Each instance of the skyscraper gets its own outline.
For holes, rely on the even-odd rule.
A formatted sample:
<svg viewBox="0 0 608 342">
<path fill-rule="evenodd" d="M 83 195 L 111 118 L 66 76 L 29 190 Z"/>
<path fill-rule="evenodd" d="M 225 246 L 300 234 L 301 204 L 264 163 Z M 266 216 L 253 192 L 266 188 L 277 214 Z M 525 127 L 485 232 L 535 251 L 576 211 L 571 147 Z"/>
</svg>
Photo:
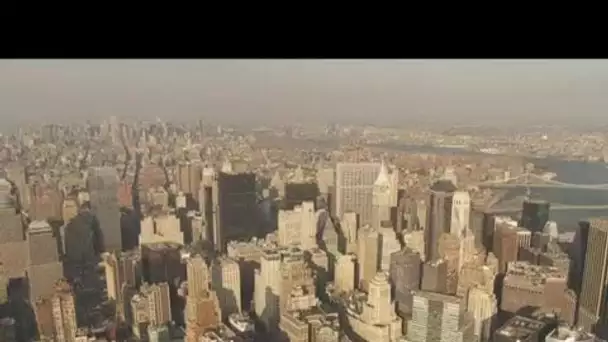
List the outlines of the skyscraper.
<svg viewBox="0 0 608 342">
<path fill-rule="evenodd" d="M 373 185 L 372 200 L 372 228 L 379 229 L 385 221 L 391 221 L 391 213 L 393 194 L 397 190 L 392 187 L 390 176 L 387 170 L 386 166 L 383 161 L 378 176 Z"/>
<path fill-rule="evenodd" d="M 528 229 L 532 232 L 542 232 L 546 224 L 549 220 L 549 216 L 550 206 L 549 202 L 543 201 L 532 201 L 526 200 L 523 204 L 523 210 L 521 218 L 520 226 Z"/>
<path fill-rule="evenodd" d="M 411 314 L 412 306 L 412 292 L 420 289 L 421 275 L 421 262 L 420 255 L 409 248 L 406 247 L 390 255 L 390 267 L 389 274 L 391 282 L 394 286 L 394 298 L 397 305 L 397 312 L 402 317 Z"/>
<path fill-rule="evenodd" d="M 368 227 L 365 229 L 360 230 L 359 234 L 357 258 L 358 271 L 359 281 L 358 286 L 363 289 L 367 289 L 368 282 L 376 275 L 380 262 L 380 237 L 377 231 Z"/>
<path fill-rule="evenodd" d="M 359 216 L 359 221 L 361 225 L 372 224 L 372 207 L 374 183 L 378 177 L 381 168 L 381 164 L 375 163 L 338 163 L 336 166 L 336 191 L 334 211 L 335 216 L 340 217 L 347 212 L 356 212 Z"/>
<path fill-rule="evenodd" d="M 47 297 L 53 294 L 54 290 L 54 286 L 63 276 L 63 268 L 62 264 L 59 260 L 56 241 L 50 226 L 46 221 L 33 221 L 28 228 L 27 241 L 28 259 L 27 275 L 29 283 L 30 297 L 33 301 L 40 297 Z"/>
<path fill-rule="evenodd" d="M 197 295 L 205 291 L 209 291 L 210 276 L 208 267 L 205 261 L 201 255 L 196 255 L 189 258 L 186 265 L 187 273 L 188 291 L 189 295 Z"/>
<path fill-rule="evenodd" d="M 104 250 L 109 252 L 114 251 L 120 251 L 122 247 L 120 224 L 120 214 L 117 196 L 119 184 L 116 170 L 111 167 L 95 167 L 89 169 L 87 179 L 87 186 L 89 190 L 90 202 L 93 212 L 97 218 L 103 239 Z"/>
<path fill-rule="evenodd" d="M 435 293 L 419 291 L 414 295 L 413 304 L 413 313 L 412 318 L 407 324 L 407 340 L 411 342 L 429 342 L 433 341 L 444 342 L 462 342 L 473 341 L 473 321 L 470 314 L 466 313 L 464 303 L 460 298 Z"/>
<path fill-rule="evenodd" d="M 579 304 L 578 324 L 591 332 L 597 323 L 604 324 L 608 323 L 607 306 L 607 294 L 605 288 L 607 283 L 608 271 L 608 220 L 596 218 L 598 219 L 591 219 L 585 261 L 585 265 L 583 274 L 582 289 Z"/>
<path fill-rule="evenodd" d="M 452 182 L 447 180 L 438 180 L 430 189 L 429 209 L 427 213 L 427 220 L 425 230 L 425 236 L 426 250 L 425 252 L 426 260 L 432 261 L 440 258 L 438 247 L 439 238 L 444 233 L 449 233 L 451 228 L 452 206 L 453 195 L 456 188 Z"/>
<path fill-rule="evenodd" d="M 211 288 L 216 292 L 218 299 L 221 312 L 224 319 L 228 317 L 231 314 L 241 312 L 241 282 L 240 269 L 238 263 L 233 259 L 225 257 L 220 257 L 212 262 L 211 269 Z"/>
<path fill-rule="evenodd" d="M 59 281 L 54 289 L 55 293 L 51 299 L 55 334 L 58 341 L 75 342 L 77 327 L 74 296 L 69 284 L 64 281 Z"/>
</svg>

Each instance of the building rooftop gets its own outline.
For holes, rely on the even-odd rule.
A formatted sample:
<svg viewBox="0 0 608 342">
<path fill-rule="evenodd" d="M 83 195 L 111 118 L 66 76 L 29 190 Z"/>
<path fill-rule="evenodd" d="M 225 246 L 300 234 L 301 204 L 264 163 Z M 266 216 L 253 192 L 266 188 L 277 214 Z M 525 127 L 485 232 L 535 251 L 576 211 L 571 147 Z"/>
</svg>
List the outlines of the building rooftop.
<svg viewBox="0 0 608 342">
<path fill-rule="evenodd" d="M 496 334 L 499 335 L 511 337 L 513 340 L 518 339 L 523 339 L 527 338 L 541 330 L 546 326 L 546 323 L 534 319 L 528 318 L 521 316 L 515 316 L 508 321 L 501 327 L 496 331 Z"/>
<path fill-rule="evenodd" d="M 534 265 L 527 262 L 521 262 L 509 262 L 507 269 L 507 273 L 504 280 L 504 285 L 508 284 L 512 286 L 532 287 L 541 286 L 550 278 L 565 279 L 566 275 L 563 270 L 557 267 L 549 266 Z"/>
<path fill-rule="evenodd" d="M 569 342 L 588 342 L 595 341 L 595 336 L 591 334 L 582 331 L 570 329 L 569 327 L 561 326 L 555 329 L 549 333 L 547 337 L 551 338 L 556 342 L 560 341 Z"/>
</svg>

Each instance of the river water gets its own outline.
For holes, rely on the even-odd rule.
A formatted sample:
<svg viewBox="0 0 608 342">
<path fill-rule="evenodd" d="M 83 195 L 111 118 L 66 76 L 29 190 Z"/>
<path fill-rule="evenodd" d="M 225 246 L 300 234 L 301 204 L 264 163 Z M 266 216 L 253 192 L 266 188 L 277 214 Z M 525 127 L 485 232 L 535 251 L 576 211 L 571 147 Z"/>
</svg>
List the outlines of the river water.
<svg viewBox="0 0 608 342">
<path fill-rule="evenodd" d="M 529 159 L 533 164 L 541 164 L 549 171 L 557 174 L 556 180 L 573 184 L 608 184 L 608 169 L 606 163 L 575 161 L 570 161 L 552 158 L 543 159 Z M 547 189 L 532 189 L 532 197 L 536 199 L 543 199 L 553 203 L 572 205 L 601 205 L 608 204 L 608 191 L 576 189 L 545 188 Z M 557 222 L 560 232 L 571 231 L 577 228 L 577 223 L 581 220 L 599 216 L 608 216 L 608 211 L 592 210 L 555 210 L 550 213 L 550 219 Z M 386 147 L 403 151 L 410 151 L 414 153 L 447 154 L 478 154 L 478 153 L 456 148 L 427 146 L 403 145 L 391 145 Z M 526 189 L 516 189 L 517 194 L 523 194 Z"/>
</svg>

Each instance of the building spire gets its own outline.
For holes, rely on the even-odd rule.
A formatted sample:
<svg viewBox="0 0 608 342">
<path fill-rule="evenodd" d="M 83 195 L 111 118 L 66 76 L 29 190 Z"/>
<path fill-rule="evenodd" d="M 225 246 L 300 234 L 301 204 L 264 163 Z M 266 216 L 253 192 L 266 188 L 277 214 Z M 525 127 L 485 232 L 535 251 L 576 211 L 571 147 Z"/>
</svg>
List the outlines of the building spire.
<svg viewBox="0 0 608 342">
<path fill-rule="evenodd" d="M 390 184 L 389 174 L 385 163 L 383 158 L 381 165 L 380 171 L 376 180 L 374 184 L 376 186 L 389 186 Z"/>
</svg>

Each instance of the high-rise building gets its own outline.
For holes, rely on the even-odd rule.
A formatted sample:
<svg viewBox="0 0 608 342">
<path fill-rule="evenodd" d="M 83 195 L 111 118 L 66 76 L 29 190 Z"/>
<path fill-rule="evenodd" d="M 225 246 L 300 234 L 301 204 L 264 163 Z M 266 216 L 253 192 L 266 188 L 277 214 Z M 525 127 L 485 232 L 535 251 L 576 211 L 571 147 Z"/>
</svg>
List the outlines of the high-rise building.
<svg viewBox="0 0 608 342">
<path fill-rule="evenodd" d="M 138 250 L 135 251 L 107 253 L 103 255 L 104 268 L 105 268 L 107 297 L 116 301 L 118 314 L 125 318 L 124 308 L 127 298 L 123 298 L 125 286 L 136 289 L 139 285 L 141 277 L 141 256 Z"/>
<path fill-rule="evenodd" d="M 359 228 L 358 223 L 357 214 L 353 212 L 349 212 L 344 214 L 340 220 L 340 227 L 341 233 L 339 237 L 339 251 L 344 254 L 356 253 L 357 249 L 357 237 Z"/>
<path fill-rule="evenodd" d="M 579 228 L 576 232 L 574 240 L 571 246 L 571 256 L 572 260 L 569 278 L 569 287 L 575 290 L 575 292 L 580 294 L 584 273 L 585 262 L 590 228 L 590 223 L 587 221 L 581 221 L 579 224 Z"/>
<path fill-rule="evenodd" d="M 186 194 L 194 195 L 198 195 L 199 189 L 200 184 L 202 179 L 202 165 L 196 163 L 187 162 L 178 164 L 177 169 L 177 184 L 178 190 Z"/>
<path fill-rule="evenodd" d="M 526 262 L 509 262 L 506 274 L 503 281 L 501 300 L 500 306 L 501 310 L 512 313 L 516 313 L 525 308 L 539 308 L 550 311 L 556 311 L 559 307 L 559 302 L 567 288 L 566 272 L 555 267 L 532 265 Z"/>
<path fill-rule="evenodd" d="M 412 307 L 413 291 L 420 290 L 421 274 L 421 264 L 420 255 L 409 248 L 405 247 L 399 251 L 392 253 L 390 259 L 390 267 L 389 274 L 391 282 L 394 287 L 394 297 L 397 307 L 397 312 L 402 318 L 408 316 L 411 312 Z"/>
<path fill-rule="evenodd" d="M 141 231 L 139 235 L 139 244 L 160 243 L 169 243 L 184 244 L 184 233 L 181 231 L 179 218 L 173 213 L 162 215 L 144 217 L 141 222 Z"/>
<path fill-rule="evenodd" d="M 385 342 L 396 341 L 402 336 L 402 328 L 403 322 L 401 318 L 396 315 L 394 308 L 394 304 L 391 294 L 391 286 L 386 273 L 378 272 L 370 281 L 368 285 L 368 292 L 366 297 L 353 296 L 353 300 L 357 302 L 346 303 L 346 318 L 354 336 L 355 337 L 365 341 L 381 341 Z"/>
<path fill-rule="evenodd" d="M 209 269 L 205 261 L 202 256 L 197 254 L 198 255 L 193 256 L 188 259 L 186 264 L 187 274 L 188 294 L 191 295 L 198 295 L 198 294 L 209 290 L 209 286 L 211 279 Z"/>
<path fill-rule="evenodd" d="M 498 260 L 499 264 L 499 273 L 505 273 L 509 262 L 517 261 L 519 248 L 518 236 L 516 227 L 512 227 L 502 223 L 497 223 L 495 231 L 493 235 L 494 239 L 493 248 L 493 252 Z"/>
<path fill-rule="evenodd" d="M 169 323 L 172 317 L 171 312 L 171 307 L 169 287 L 168 283 L 151 284 L 144 283 L 140 289 L 139 293 L 134 296 L 131 300 L 132 311 L 134 319 L 134 323 L 133 330 L 140 332 L 136 335 L 142 334 L 141 328 L 148 325 L 159 326 Z"/>
<path fill-rule="evenodd" d="M 211 215 L 212 221 L 210 223 L 215 248 L 219 251 L 223 251 L 227 242 L 231 240 L 248 240 L 252 237 L 259 235 L 257 222 L 258 220 L 256 186 L 256 181 L 255 174 L 249 173 L 235 174 L 220 172 L 217 175 L 211 190 Z"/>
<path fill-rule="evenodd" d="M 47 297 L 53 294 L 54 290 L 54 286 L 63 276 L 63 266 L 59 259 L 56 242 L 51 226 L 45 221 L 32 221 L 28 227 L 27 242 L 27 274 L 31 299 L 35 300 L 40 297 Z"/>
<path fill-rule="evenodd" d="M 292 249 L 284 252 L 282 256 L 279 301 L 279 308 L 280 312 L 286 311 L 297 311 L 306 310 L 316 305 L 316 293 L 313 275 L 310 263 L 308 263 L 302 250 L 296 249 Z"/>
<path fill-rule="evenodd" d="M 378 232 L 372 228 L 368 227 L 364 227 L 359 232 L 357 257 L 358 275 L 359 278 L 358 283 L 359 288 L 367 289 L 367 284 L 377 273 L 380 261 L 380 238 Z"/>
<path fill-rule="evenodd" d="M 17 342 L 16 331 L 16 322 L 13 318 L 8 317 L 0 319 L 0 340 L 8 342 Z"/>
<path fill-rule="evenodd" d="M 443 294 L 420 291 L 414 294 L 412 319 L 407 322 L 407 340 L 410 342 L 421 342 L 440 341 L 442 342 L 473 341 L 473 332 L 474 326 L 472 317 L 465 310 L 465 304 L 461 299 Z"/>
<path fill-rule="evenodd" d="M 386 224 L 389 222 L 385 221 L 384 226 L 378 228 L 378 233 L 380 242 L 379 243 L 380 248 L 379 253 L 380 258 L 379 267 L 380 271 L 389 272 L 391 261 L 391 255 L 401 249 L 401 244 L 397 236 L 395 231 L 392 226 Z"/>
<path fill-rule="evenodd" d="M 336 168 L 335 203 L 333 207 L 335 216 L 341 217 L 347 212 L 356 212 L 359 216 L 360 225 L 372 224 L 372 206 L 374 184 L 381 169 L 381 165 L 377 163 L 337 163 Z"/>
<path fill-rule="evenodd" d="M 173 283 L 177 279 L 185 279 L 185 275 L 186 271 L 184 266 L 181 261 L 181 252 L 180 254 L 181 245 L 169 243 L 156 243 L 141 245 L 142 274 L 145 281 L 152 284 L 166 282 Z"/>
<path fill-rule="evenodd" d="M 167 326 L 165 325 L 158 326 L 154 326 L 150 325 L 147 329 L 148 340 L 151 342 L 170 342 L 171 338 L 169 330 Z"/>
<path fill-rule="evenodd" d="M 334 281 L 336 289 L 339 292 L 349 293 L 355 289 L 355 265 L 354 256 L 351 254 L 339 254 L 336 259 L 335 268 Z"/>
<path fill-rule="evenodd" d="M 214 291 L 206 291 L 196 296 L 188 296 L 186 304 L 186 334 L 185 342 L 198 342 L 205 332 L 218 328 L 221 323 L 221 312 L 218 299 Z"/>
<path fill-rule="evenodd" d="M 449 233 L 451 227 L 452 209 L 452 201 L 454 192 L 456 188 L 453 183 L 447 180 L 439 180 L 430 188 L 429 209 L 427 213 L 427 217 L 425 230 L 426 256 L 426 260 L 436 260 L 440 258 L 438 247 L 439 238 L 444 233 Z"/>
<path fill-rule="evenodd" d="M 391 222 L 391 214 L 393 194 L 397 190 L 392 187 L 390 176 L 387 170 L 386 166 L 383 162 L 373 186 L 372 199 L 372 228 L 378 229 L 382 226 L 383 222 Z"/>
<path fill-rule="evenodd" d="M 532 232 L 542 232 L 547 222 L 549 221 L 550 203 L 545 201 L 534 201 L 526 200 L 523 204 L 523 210 L 521 218 L 520 225 L 521 226 L 528 229 Z"/>
<path fill-rule="evenodd" d="M 63 196 L 55 184 L 51 184 L 44 182 L 32 184 L 30 190 L 30 198 L 31 202 L 29 215 L 32 220 L 61 220 Z"/>
<path fill-rule="evenodd" d="M 490 340 L 494 320 L 497 313 L 497 301 L 494 294 L 484 289 L 474 287 L 469 290 L 467 298 L 467 310 L 471 315 L 474 321 L 474 326 L 473 331 L 478 341 L 486 341 Z"/>
<path fill-rule="evenodd" d="M 452 203 L 452 207 L 450 227 L 450 234 L 454 235 L 460 238 L 462 238 L 469 229 L 471 209 L 471 202 L 469 193 L 466 191 L 455 191 L 453 195 Z"/>
<path fill-rule="evenodd" d="M 319 189 L 317 184 L 313 182 L 307 182 L 297 183 L 294 182 L 285 184 L 285 197 L 283 203 L 283 209 L 290 210 L 294 208 L 295 206 L 300 205 L 304 202 L 309 202 L 316 203 L 317 198 L 319 195 Z"/>
<path fill-rule="evenodd" d="M 278 326 L 279 319 L 280 315 L 279 310 L 279 296 L 281 289 L 281 255 L 277 249 L 268 249 L 263 252 L 260 262 L 260 269 L 255 271 L 255 290 L 254 295 L 255 311 L 257 316 L 264 325 L 266 330 L 271 331 L 275 330 Z"/>
<path fill-rule="evenodd" d="M 590 332 L 593 331 L 594 327 L 597 323 L 604 324 L 608 323 L 608 315 L 605 314 L 607 309 L 607 294 L 605 287 L 608 281 L 608 220 L 596 218 L 589 221 L 590 225 L 587 244 L 581 294 L 579 304 L 578 324 Z"/>
<path fill-rule="evenodd" d="M 316 219 L 313 202 L 304 202 L 300 205 L 296 205 L 292 210 L 280 210 L 278 214 L 278 233 L 279 245 L 284 247 L 297 246 L 307 250 L 316 247 Z"/>
<path fill-rule="evenodd" d="M 22 220 L 21 215 L 16 212 L 16 198 L 11 194 L 12 186 L 6 179 L 0 178 L 0 261 L 4 266 L 7 277 L 24 277 L 28 257 L 26 256 L 27 250 Z"/>
<path fill-rule="evenodd" d="M 241 291 L 241 280 L 239 264 L 233 259 L 225 257 L 219 257 L 212 262 L 211 267 L 211 288 L 217 295 L 223 319 L 225 319 L 232 314 L 241 312 L 241 304 L 242 300 Z"/>
<path fill-rule="evenodd" d="M 424 291 L 440 293 L 447 293 L 447 285 L 448 269 L 446 261 L 443 259 L 437 259 L 437 260 L 423 263 L 422 269 L 421 290 Z"/>
<path fill-rule="evenodd" d="M 109 252 L 114 251 L 120 251 L 122 247 L 120 224 L 120 217 L 119 204 L 117 198 L 118 187 L 119 183 L 117 174 L 115 169 L 111 167 L 95 167 L 89 169 L 87 177 L 87 186 L 89 190 L 90 202 L 93 212 L 96 216 L 99 223 L 100 230 L 102 234 L 104 250 Z"/>
<path fill-rule="evenodd" d="M 58 341 L 75 342 L 76 334 L 78 326 L 76 320 L 75 302 L 74 295 L 68 283 L 64 281 L 59 281 L 54 289 L 55 292 L 51 300 L 52 306 L 52 313 L 54 324 L 55 335 Z"/>
<path fill-rule="evenodd" d="M 447 269 L 446 288 L 446 294 L 456 295 L 458 283 L 458 278 L 460 270 L 460 263 L 461 240 L 458 236 L 447 233 L 442 234 L 437 242 L 440 257 L 445 261 Z"/>
</svg>

